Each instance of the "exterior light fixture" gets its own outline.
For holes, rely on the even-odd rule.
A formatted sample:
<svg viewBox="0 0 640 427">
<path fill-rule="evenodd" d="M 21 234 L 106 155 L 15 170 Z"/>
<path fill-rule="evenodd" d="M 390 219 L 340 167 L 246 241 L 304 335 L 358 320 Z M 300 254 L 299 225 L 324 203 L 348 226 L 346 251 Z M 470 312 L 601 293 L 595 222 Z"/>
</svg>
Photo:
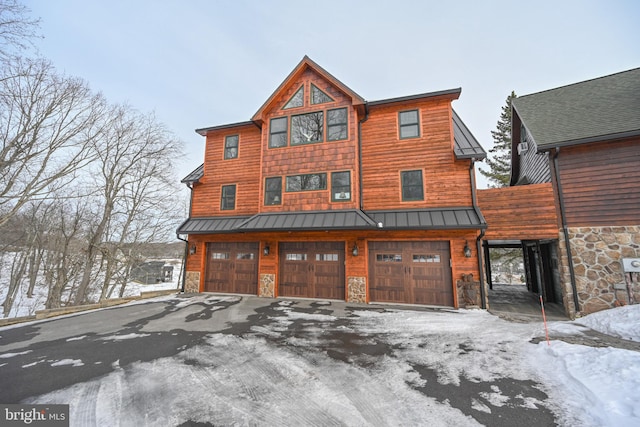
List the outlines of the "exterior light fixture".
<svg viewBox="0 0 640 427">
<path fill-rule="evenodd" d="M 465 257 L 470 258 L 472 254 L 471 248 L 468 245 L 468 243 L 465 239 L 465 245 L 463 251 L 464 249 L 464 255 Z"/>
<path fill-rule="evenodd" d="M 353 256 L 358 256 L 359 250 L 356 242 L 353 247 L 352 252 Z"/>
<path fill-rule="evenodd" d="M 189 252 L 190 255 L 192 255 L 196 254 L 197 250 L 197 246 L 194 244 L 193 243 L 190 247 Z"/>
<path fill-rule="evenodd" d="M 270 248 L 269 245 L 265 245 L 264 249 L 263 250 L 263 254 L 264 256 L 268 256 L 270 252 Z"/>
</svg>

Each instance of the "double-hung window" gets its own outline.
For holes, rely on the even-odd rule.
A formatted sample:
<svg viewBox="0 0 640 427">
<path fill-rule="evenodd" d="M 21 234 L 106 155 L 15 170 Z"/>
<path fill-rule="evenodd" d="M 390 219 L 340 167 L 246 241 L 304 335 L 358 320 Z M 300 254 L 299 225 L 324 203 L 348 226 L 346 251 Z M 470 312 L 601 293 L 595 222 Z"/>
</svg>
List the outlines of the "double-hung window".
<svg viewBox="0 0 640 427">
<path fill-rule="evenodd" d="M 410 171 L 405 171 L 401 172 L 402 196 L 402 201 L 415 201 L 424 200 L 423 179 L 422 174 L 422 170 L 414 170 Z"/>
<path fill-rule="evenodd" d="M 236 184 L 232 185 L 228 185 L 222 186 L 221 205 L 221 210 L 234 210 L 235 208 Z"/>
<path fill-rule="evenodd" d="M 237 135 L 225 136 L 225 142 L 224 159 L 234 159 L 238 157 L 238 152 L 239 136 Z"/>
<path fill-rule="evenodd" d="M 331 187 L 332 201 L 347 201 L 351 200 L 351 191 L 350 174 L 349 170 L 344 172 L 335 172 L 331 173 Z"/>
<path fill-rule="evenodd" d="M 340 109 L 327 110 L 327 141 L 334 141 L 347 139 L 348 135 L 348 114 L 346 108 L 338 108 Z"/>
<path fill-rule="evenodd" d="M 285 147 L 287 144 L 287 135 L 288 121 L 287 117 L 280 117 L 271 119 L 270 123 L 269 148 Z"/>
<path fill-rule="evenodd" d="M 270 178 L 266 178 L 265 183 L 265 205 L 280 205 L 282 202 L 281 198 L 282 186 L 282 177 L 272 177 Z"/>
<path fill-rule="evenodd" d="M 399 129 L 400 139 L 420 137 L 419 110 L 411 110 L 409 111 L 405 111 L 399 112 Z"/>
</svg>

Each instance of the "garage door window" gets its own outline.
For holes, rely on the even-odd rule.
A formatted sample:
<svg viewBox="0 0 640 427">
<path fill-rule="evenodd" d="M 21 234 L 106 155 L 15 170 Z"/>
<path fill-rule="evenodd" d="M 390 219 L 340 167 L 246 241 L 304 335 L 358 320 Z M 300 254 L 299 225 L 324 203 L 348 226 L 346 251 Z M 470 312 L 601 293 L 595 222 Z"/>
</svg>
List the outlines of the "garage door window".
<svg viewBox="0 0 640 427">
<path fill-rule="evenodd" d="M 244 253 L 240 252 L 236 254 L 236 259 L 241 260 L 254 260 L 255 258 L 255 254 L 253 253 Z"/>
<path fill-rule="evenodd" d="M 306 261 L 307 259 L 307 254 L 289 253 L 287 254 L 286 255 L 286 260 L 289 261 Z"/>
<path fill-rule="evenodd" d="M 212 252 L 211 255 L 211 259 L 223 260 L 228 259 L 230 258 L 229 253 Z"/>
<path fill-rule="evenodd" d="M 377 254 L 376 256 L 376 260 L 380 262 L 402 262 L 402 255 L 400 254 Z"/>
<path fill-rule="evenodd" d="M 339 255 L 336 253 L 329 253 L 327 254 L 316 254 L 316 261 L 318 261 L 337 262 L 339 259 Z"/>
<path fill-rule="evenodd" d="M 413 262 L 426 263 L 439 263 L 440 261 L 440 255 L 418 255 L 414 254 L 413 257 Z"/>
</svg>

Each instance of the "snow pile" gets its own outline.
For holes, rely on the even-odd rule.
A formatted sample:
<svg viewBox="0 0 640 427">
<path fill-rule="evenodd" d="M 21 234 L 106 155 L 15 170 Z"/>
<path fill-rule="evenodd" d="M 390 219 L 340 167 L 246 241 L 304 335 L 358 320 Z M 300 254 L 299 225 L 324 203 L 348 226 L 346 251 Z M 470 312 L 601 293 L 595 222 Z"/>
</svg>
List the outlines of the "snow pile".
<svg viewBox="0 0 640 427">
<path fill-rule="evenodd" d="M 640 304 L 630 305 L 602 311 L 589 315 L 575 322 L 597 331 L 624 339 L 640 342 Z"/>
</svg>

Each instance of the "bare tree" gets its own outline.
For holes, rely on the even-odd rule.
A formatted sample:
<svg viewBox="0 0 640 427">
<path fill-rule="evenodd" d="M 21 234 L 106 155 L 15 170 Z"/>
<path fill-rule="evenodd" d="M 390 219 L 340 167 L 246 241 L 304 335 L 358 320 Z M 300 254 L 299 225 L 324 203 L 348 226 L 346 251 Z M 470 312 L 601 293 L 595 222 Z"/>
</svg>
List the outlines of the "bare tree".
<svg viewBox="0 0 640 427">
<path fill-rule="evenodd" d="M 49 62 L 40 59 L 36 60 L 21 59 L 2 71 L 17 77 L 0 80 L 0 138 L 2 142 L 0 149 L 0 226 L 4 224 L 30 200 L 41 198 L 68 184 L 76 172 L 94 158 L 94 152 L 90 144 L 99 132 L 95 127 L 98 118 L 103 112 L 105 103 L 101 95 L 92 94 L 87 84 L 81 80 L 57 75 Z"/>
<path fill-rule="evenodd" d="M 30 10 L 15 0 L 0 0 L 0 62 L 3 62 L 19 54 L 20 51 L 23 51 L 32 46 L 33 39 L 40 37 L 38 30 L 39 30 L 40 19 L 34 19 L 29 16 Z"/>
</svg>

